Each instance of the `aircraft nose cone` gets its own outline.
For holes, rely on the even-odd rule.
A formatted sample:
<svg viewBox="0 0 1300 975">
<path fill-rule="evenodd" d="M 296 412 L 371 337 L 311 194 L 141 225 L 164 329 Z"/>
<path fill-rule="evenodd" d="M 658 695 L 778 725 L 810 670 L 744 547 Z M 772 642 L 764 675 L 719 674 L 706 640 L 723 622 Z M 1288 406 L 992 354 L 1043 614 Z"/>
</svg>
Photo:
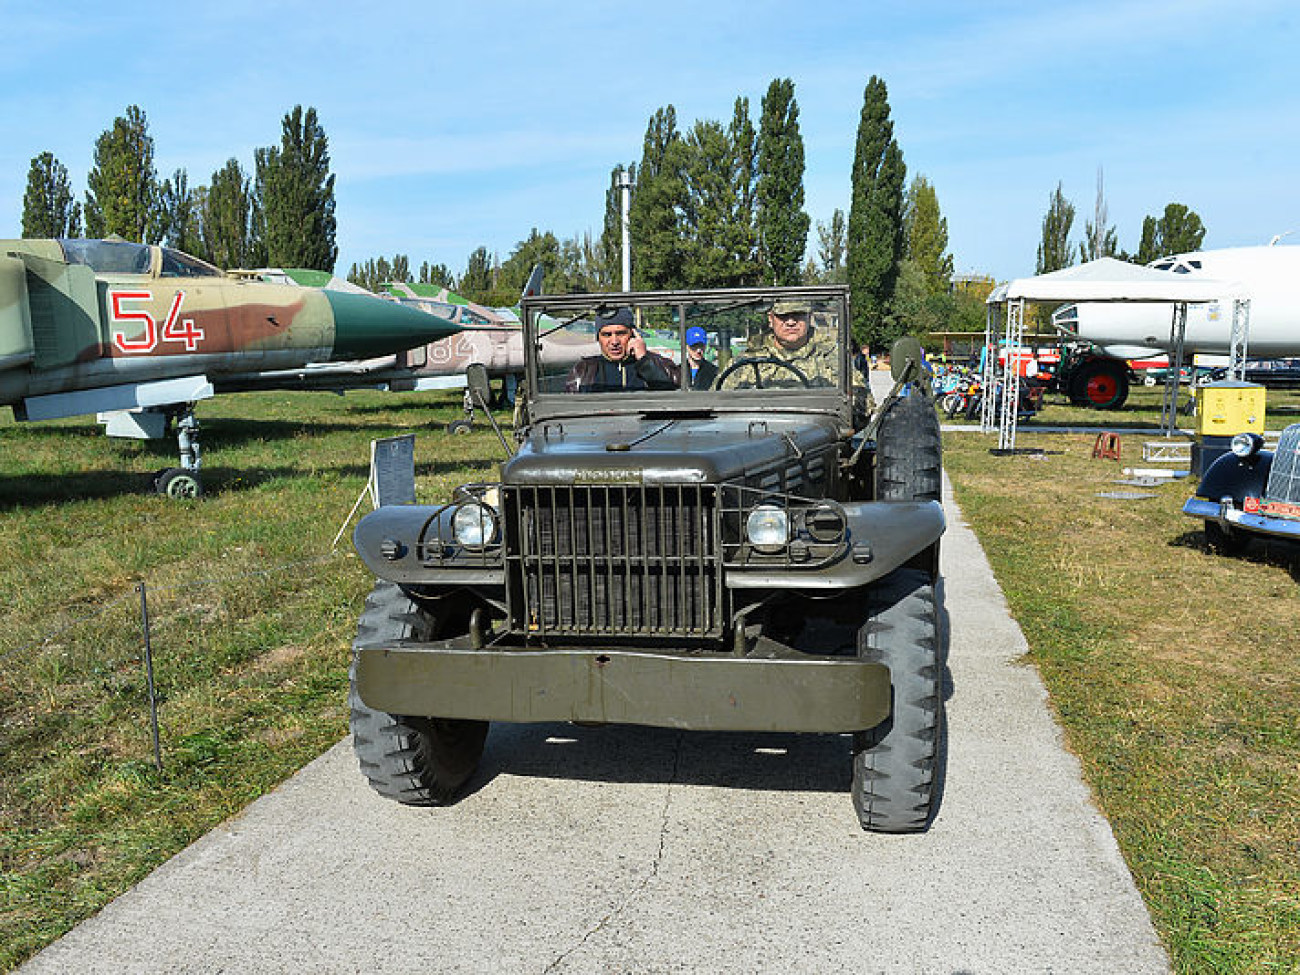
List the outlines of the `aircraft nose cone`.
<svg viewBox="0 0 1300 975">
<path fill-rule="evenodd" d="M 326 290 L 325 295 L 331 307 L 334 320 L 335 336 L 331 360 L 338 361 L 368 358 L 386 355 L 423 345 L 460 331 L 462 327 L 441 317 L 373 296 Z"/>
</svg>

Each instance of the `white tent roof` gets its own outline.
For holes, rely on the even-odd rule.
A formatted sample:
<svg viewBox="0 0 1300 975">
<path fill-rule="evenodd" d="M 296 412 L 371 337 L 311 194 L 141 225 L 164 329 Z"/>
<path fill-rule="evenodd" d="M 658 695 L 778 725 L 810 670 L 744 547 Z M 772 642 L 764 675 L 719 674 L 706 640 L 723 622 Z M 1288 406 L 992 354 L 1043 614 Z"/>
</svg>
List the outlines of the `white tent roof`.
<svg viewBox="0 0 1300 975">
<path fill-rule="evenodd" d="M 1016 279 L 993 290 L 986 302 L 993 304 L 1020 299 L 1041 302 L 1094 301 L 1129 302 L 1177 302 L 1200 303 L 1233 298 L 1244 290 L 1240 284 L 1152 269 L 1107 257 L 1034 277 Z"/>
</svg>

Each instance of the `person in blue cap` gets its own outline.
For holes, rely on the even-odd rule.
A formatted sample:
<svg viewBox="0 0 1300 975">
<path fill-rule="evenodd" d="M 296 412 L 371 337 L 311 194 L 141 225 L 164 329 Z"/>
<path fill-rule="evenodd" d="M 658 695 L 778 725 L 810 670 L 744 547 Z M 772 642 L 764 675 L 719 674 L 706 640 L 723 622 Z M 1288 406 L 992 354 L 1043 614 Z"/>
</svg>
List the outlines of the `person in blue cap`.
<svg viewBox="0 0 1300 975">
<path fill-rule="evenodd" d="M 689 369 L 689 388 L 693 390 L 710 390 L 718 373 L 717 366 L 705 358 L 708 338 L 704 328 L 697 326 L 692 326 L 686 330 L 686 341 L 687 349 L 686 362 Z"/>
<path fill-rule="evenodd" d="M 635 319 L 630 307 L 600 312 L 596 317 L 596 337 L 601 350 L 601 355 L 584 357 L 575 364 L 566 381 L 566 392 L 612 392 L 638 390 L 669 390 L 677 388 L 678 368 L 672 361 L 648 350 L 645 342 L 635 329 Z"/>
</svg>

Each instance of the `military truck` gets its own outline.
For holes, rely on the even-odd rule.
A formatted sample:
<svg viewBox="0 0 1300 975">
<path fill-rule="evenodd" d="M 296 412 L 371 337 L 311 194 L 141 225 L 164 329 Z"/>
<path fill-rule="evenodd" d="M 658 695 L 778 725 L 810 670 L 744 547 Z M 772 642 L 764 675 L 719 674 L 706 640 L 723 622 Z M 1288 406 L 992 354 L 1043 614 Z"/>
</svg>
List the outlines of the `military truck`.
<svg viewBox="0 0 1300 975">
<path fill-rule="evenodd" d="M 923 831 L 934 815 L 944 742 L 936 585 L 942 531 L 940 434 L 915 341 L 894 349 L 892 393 L 876 406 L 855 363 L 846 288 L 820 287 L 537 297 L 523 301 L 528 376 L 515 432 L 518 450 L 501 465 L 498 482 L 465 484 L 446 503 L 381 506 L 360 521 L 353 542 L 378 581 L 360 619 L 351 668 L 351 727 L 361 768 L 377 792 L 405 804 L 451 804 L 476 768 L 491 721 L 611 723 L 729 732 L 806 732 L 843 736 L 852 770 L 852 801 L 864 829 L 885 832 Z M 612 318 L 679 337 L 676 355 L 626 373 L 660 377 L 618 386 L 583 384 L 602 364 L 549 370 L 534 352 L 549 329 Z M 707 335 L 706 356 L 718 371 L 708 389 L 694 388 L 685 338 Z M 801 316 L 807 325 L 803 342 L 778 342 L 773 330 Z"/>
</svg>

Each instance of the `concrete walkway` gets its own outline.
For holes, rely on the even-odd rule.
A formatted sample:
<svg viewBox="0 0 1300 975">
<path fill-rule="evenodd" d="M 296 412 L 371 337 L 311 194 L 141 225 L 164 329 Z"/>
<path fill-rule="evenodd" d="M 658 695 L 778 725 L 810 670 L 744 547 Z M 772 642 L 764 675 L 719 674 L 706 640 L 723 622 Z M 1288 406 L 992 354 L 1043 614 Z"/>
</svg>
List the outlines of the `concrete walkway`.
<svg viewBox="0 0 1300 975">
<path fill-rule="evenodd" d="M 388 803 L 368 790 L 345 740 L 278 789 L 186 850 L 20 969 L 26 975 L 45 973 L 608 973 L 1148 973 L 1167 972 L 1167 960 L 1105 820 L 1092 804 L 1075 759 L 1065 751 L 1036 672 L 1019 661 L 1026 648 L 978 544 L 949 497 L 943 564 L 950 691 L 946 706 L 950 740 L 941 810 L 928 834 L 900 838 L 861 833 L 848 800 L 848 742 L 841 736 L 685 734 L 659 729 L 495 725 L 470 795 L 449 810 L 412 809 Z"/>
</svg>

